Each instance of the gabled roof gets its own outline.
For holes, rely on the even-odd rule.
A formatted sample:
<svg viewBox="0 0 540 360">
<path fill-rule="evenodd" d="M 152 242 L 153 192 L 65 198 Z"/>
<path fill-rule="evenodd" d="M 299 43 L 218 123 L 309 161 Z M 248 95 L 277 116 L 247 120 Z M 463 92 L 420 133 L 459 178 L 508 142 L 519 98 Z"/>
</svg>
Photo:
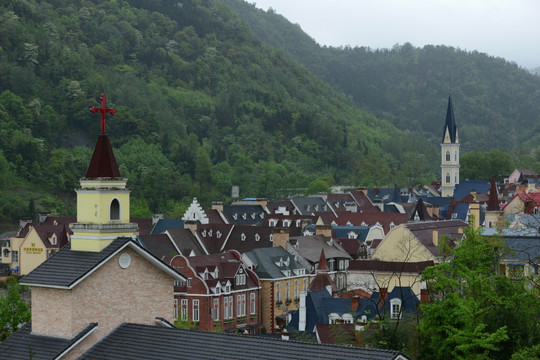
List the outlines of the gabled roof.
<svg viewBox="0 0 540 360">
<path fill-rule="evenodd" d="M 310 215 L 316 212 L 321 212 L 332 211 L 332 209 L 327 203 L 324 199 L 318 196 L 310 196 L 306 197 L 296 197 L 291 199 L 297 210 L 300 214 L 305 215 Z"/>
<path fill-rule="evenodd" d="M 306 342 L 286 341 L 266 337 L 233 335 L 222 332 L 209 332 L 124 323 L 83 354 L 79 359 L 129 359 L 142 358 L 152 360 L 187 358 L 203 360 L 223 358 L 230 359 L 250 359 L 273 360 L 277 358 L 287 359 L 310 360 L 318 358 L 332 360 L 394 360 L 401 356 L 406 359 L 404 355 L 397 351 L 390 350 L 370 349 L 356 347 L 318 344 Z"/>
<path fill-rule="evenodd" d="M 117 178 L 121 177 L 118 168 L 108 136 L 102 133 L 98 137 L 90 163 L 85 178 Z"/>
<path fill-rule="evenodd" d="M 249 251 L 256 248 L 264 248 L 272 246 L 272 242 L 271 238 L 272 234 L 272 228 L 260 226 L 251 226 L 246 225 L 242 226 L 234 226 L 234 227 L 227 241 L 219 251 L 232 250 L 236 250 L 242 253 Z"/>
<path fill-rule="evenodd" d="M 181 254 L 188 256 L 193 251 L 195 255 L 206 255 L 207 253 L 205 248 L 193 233 L 188 229 L 170 229 L 165 232 L 173 243 L 174 243 L 175 247 L 179 249 Z"/>
<path fill-rule="evenodd" d="M 319 343 L 328 344 L 356 344 L 355 329 L 355 324 L 316 324 L 315 330 Z"/>
<path fill-rule="evenodd" d="M 174 278 L 180 280 L 185 280 L 184 276 L 180 274 L 129 238 L 118 238 L 100 252 L 84 251 L 71 251 L 71 243 L 69 243 L 27 275 L 21 279 L 20 283 L 23 285 L 43 287 L 48 287 L 64 289 L 71 289 L 104 264 L 115 255 L 125 248 L 129 247 Z"/>
<path fill-rule="evenodd" d="M 177 249 L 169 237 L 165 234 L 155 234 L 153 235 L 143 235 L 139 237 L 139 238 L 146 249 L 159 259 L 162 259 L 167 256 L 171 257 L 182 252 Z"/>
<path fill-rule="evenodd" d="M 210 254 L 215 253 L 221 252 L 223 247 L 230 235 L 232 231 L 235 226 L 231 224 L 198 224 L 196 234 L 197 238 L 204 244 L 204 246 Z"/>
<path fill-rule="evenodd" d="M 14 360 L 25 360 L 29 359 L 40 360 L 58 359 L 77 344 L 93 332 L 97 327 L 98 323 L 91 323 L 83 329 L 72 338 L 55 337 L 32 334 L 31 329 L 31 321 L 16 332 L 0 344 L 0 358 Z"/>
<path fill-rule="evenodd" d="M 293 255 L 292 255 L 280 246 L 276 247 L 257 248 L 243 254 L 248 257 L 250 261 L 254 263 L 256 267 L 254 270 L 261 280 L 276 279 L 285 278 L 284 270 L 291 270 L 291 276 L 296 276 L 292 270 L 300 269 L 304 269 L 304 266 L 300 264 L 295 260 Z M 281 258 L 283 261 L 280 267 L 279 262 Z M 288 259 L 289 266 L 285 263 Z"/>
<path fill-rule="evenodd" d="M 472 190 L 476 190 L 476 194 L 487 194 L 490 188 L 490 184 L 484 181 L 478 180 L 465 180 L 456 185 L 454 192 L 454 197 L 456 201 L 460 201 L 464 198 L 471 193 Z"/>
<path fill-rule="evenodd" d="M 371 201 L 367 195 L 361 190 L 355 190 L 350 192 L 351 195 L 358 205 L 359 208 L 363 210 L 364 207 L 369 207 L 373 206 L 372 202 Z"/>
<path fill-rule="evenodd" d="M 266 207 L 269 212 L 269 214 L 274 214 L 281 208 L 285 209 L 287 211 L 292 215 L 295 210 L 295 206 L 294 205 L 289 198 L 285 200 L 275 201 L 268 201 Z"/>
<path fill-rule="evenodd" d="M 444 139 L 447 129 L 449 134 L 451 143 L 456 143 L 457 135 L 457 127 L 456 122 L 454 116 L 452 101 L 451 96 L 449 96 L 448 100 L 448 104 L 445 124 L 443 133 L 442 142 L 444 142 Z"/>
<path fill-rule="evenodd" d="M 351 259 L 350 255 L 339 247 L 334 241 L 331 242 L 329 238 L 319 235 L 314 235 L 312 236 L 307 236 L 291 237 L 289 241 L 291 243 L 295 242 L 297 245 L 294 250 L 301 256 L 313 264 L 317 263 L 320 259 L 321 251 L 323 248 L 326 259 L 335 258 Z"/>
<path fill-rule="evenodd" d="M 348 225 L 348 222 L 354 226 L 360 226 L 364 225 L 371 226 L 375 225 L 378 223 L 382 226 L 386 235 L 390 231 L 390 227 L 392 223 L 396 226 L 400 224 L 408 222 L 408 214 L 386 213 L 368 213 L 362 212 L 364 213 L 344 213 L 339 217 L 335 221 L 337 225 L 343 226 Z"/>
</svg>

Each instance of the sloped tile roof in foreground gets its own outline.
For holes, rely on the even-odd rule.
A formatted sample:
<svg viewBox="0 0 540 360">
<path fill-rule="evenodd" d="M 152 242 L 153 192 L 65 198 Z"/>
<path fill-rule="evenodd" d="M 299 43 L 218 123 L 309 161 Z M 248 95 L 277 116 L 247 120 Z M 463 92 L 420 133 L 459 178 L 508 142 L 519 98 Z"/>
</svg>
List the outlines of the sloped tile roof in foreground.
<svg viewBox="0 0 540 360">
<path fill-rule="evenodd" d="M 280 358 L 287 359 L 310 360 L 314 359 L 345 360 L 349 359 L 364 360 L 402 360 L 410 359 L 397 351 L 362 348 L 279 340 L 261 337 L 234 335 L 222 333 L 157 327 L 152 326 L 124 323 L 82 355 L 79 359 L 191 359 L 203 360 L 224 358 L 229 359 L 275 359 Z"/>
<path fill-rule="evenodd" d="M 39 266 L 19 281 L 24 285 L 44 286 L 59 287 L 70 287 L 78 280 L 129 242 L 130 238 L 118 238 L 100 252 L 80 251 L 71 251 L 71 242 L 65 246 L 53 256 Z"/>
<path fill-rule="evenodd" d="M 39 360 L 59 359 L 61 355 L 87 336 L 97 327 L 97 323 L 91 323 L 72 338 L 63 338 L 31 334 L 31 322 L 29 322 L 6 340 L 0 344 L 0 359 L 25 360 L 30 359 Z"/>
</svg>

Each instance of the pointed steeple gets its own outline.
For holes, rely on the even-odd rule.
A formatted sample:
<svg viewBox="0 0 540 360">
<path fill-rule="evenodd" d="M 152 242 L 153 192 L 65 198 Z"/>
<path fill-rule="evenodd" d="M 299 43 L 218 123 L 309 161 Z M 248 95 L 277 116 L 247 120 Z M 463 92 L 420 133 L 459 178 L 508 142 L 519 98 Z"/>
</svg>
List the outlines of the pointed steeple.
<svg viewBox="0 0 540 360">
<path fill-rule="evenodd" d="M 500 209 L 498 198 L 498 193 L 495 180 L 495 176 L 492 176 L 491 181 L 491 185 L 489 194 L 489 198 L 487 206 L 487 210 L 490 211 L 499 211 Z"/>
<path fill-rule="evenodd" d="M 321 251 L 320 259 L 318 265 L 317 271 L 323 271 L 328 272 L 329 270 L 326 260 L 324 250 L 323 248 Z"/>
<path fill-rule="evenodd" d="M 110 142 L 108 138 L 107 134 L 101 133 L 98 138 L 90 163 L 89 167 L 86 174 L 86 178 L 119 178 L 120 174 L 118 168 Z"/>
<path fill-rule="evenodd" d="M 445 138 L 447 133 L 447 131 L 450 138 L 450 142 L 452 143 L 456 143 L 457 141 L 457 127 L 454 116 L 452 101 L 451 96 L 449 95 L 446 119 L 443 135 L 443 143 L 445 142 Z"/>
</svg>

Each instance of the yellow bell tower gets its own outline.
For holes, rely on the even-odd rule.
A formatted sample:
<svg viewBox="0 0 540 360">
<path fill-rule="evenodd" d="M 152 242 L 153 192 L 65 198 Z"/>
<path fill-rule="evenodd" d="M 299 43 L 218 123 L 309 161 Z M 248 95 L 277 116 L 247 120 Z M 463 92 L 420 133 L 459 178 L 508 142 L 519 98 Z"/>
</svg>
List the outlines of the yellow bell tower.
<svg viewBox="0 0 540 360">
<path fill-rule="evenodd" d="M 93 113 L 101 112 L 101 133 L 98 138 L 86 176 L 80 180 L 81 188 L 76 190 L 77 196 L 77 222 L 69 225 L 73 233 L 71 237 L 71 249 L 75 250 L 99 252 L 110 244 L 116 237 L 135 237 L 138 233 L 138 227 L 136 223 L 130 223 L 130 189 L 126 188 L 127 178 L 121 178 L 108 136 L 105 132 L 105 113 L 116 113 L 114 108 L 107 109 L 105 105 L 106 99 L 104 93 L 101 97 L 101 108 L 90 108 Z"/>
<path fill-rule="evenodd" d="M 443 138 L 441 145 L 441 197 L 453 197 L 455 187 L 459 182 L 459 157 L 460 159 L 459 150 L 460 145 L 459 143 L 457 126 L 455 121 L 451 97 L 449 96 L 447 112 Z"/>
</svg>

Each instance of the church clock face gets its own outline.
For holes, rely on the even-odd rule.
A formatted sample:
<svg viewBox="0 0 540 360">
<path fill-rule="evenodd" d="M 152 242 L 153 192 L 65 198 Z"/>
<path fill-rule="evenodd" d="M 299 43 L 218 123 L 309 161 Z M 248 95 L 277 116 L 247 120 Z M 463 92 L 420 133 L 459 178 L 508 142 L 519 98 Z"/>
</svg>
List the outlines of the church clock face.
<svg viewBox="0 0 540 360">
<path fill-rule="evenodd" d="M 129 267 L 131 263 L 131 257 L 128 253 L 124 253 L 122 254 L 121 254 L 118 261 L 121 268 L 125 269 Z"/>
</svg>

